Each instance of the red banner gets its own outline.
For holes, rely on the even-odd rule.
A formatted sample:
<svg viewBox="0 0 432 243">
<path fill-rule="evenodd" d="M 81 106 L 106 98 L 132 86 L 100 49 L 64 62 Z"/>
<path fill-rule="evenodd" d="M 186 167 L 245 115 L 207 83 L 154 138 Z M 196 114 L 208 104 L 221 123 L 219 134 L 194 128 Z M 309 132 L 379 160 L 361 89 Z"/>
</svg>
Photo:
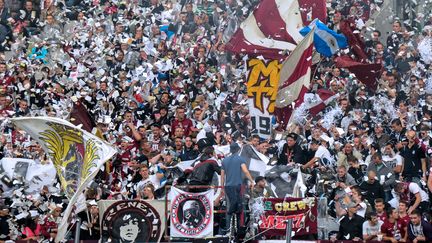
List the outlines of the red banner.
<svg viewBox="0 0 432 243">
<path fill-rule="evenodd" d="M 264 235 L 269 236 L 286 236 L 286 220 L 293 219 L 292 233 L 293 231 L 296 236 L 300 235 L 317 234 L 317 205 L 316 198 L 268 198 L 264 200 L 264 207 L 265 213 L 261 216 L 261 220 L 259 224 L 259 228 L 261 232 L 265 231 Z"/>
</svg>

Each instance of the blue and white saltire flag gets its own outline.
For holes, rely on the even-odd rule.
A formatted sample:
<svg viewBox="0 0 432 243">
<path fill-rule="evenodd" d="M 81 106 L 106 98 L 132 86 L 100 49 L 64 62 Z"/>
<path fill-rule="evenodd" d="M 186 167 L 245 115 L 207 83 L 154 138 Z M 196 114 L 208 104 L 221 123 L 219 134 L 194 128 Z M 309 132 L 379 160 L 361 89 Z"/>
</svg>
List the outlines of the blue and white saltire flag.
<svg viewBox="0 0 432 243">
<path fill-rule="evenodd" d="M 336 32 L 330 29 L 323 23 L 320 20 L 316 19 L 307 26 L 300 30 L 300 35 L 306 36 L 314 26 L 316 26 L 315 30 L 314 39 L 314 44 L 316 51 L 324 56 L 330 57 L 337 52 L 338 49 L 345 48 L 348 46 L 347 39 L 343 34 L 339 34 Z"/>
</svg>

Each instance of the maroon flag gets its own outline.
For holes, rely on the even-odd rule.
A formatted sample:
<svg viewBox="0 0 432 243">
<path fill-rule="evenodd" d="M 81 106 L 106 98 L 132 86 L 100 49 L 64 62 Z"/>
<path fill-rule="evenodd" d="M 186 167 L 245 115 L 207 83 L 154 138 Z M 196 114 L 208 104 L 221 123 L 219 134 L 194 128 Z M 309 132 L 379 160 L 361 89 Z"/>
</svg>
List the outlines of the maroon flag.
<svg viewBox="0 0 432 243">
<path fill-rule="evenodd" d="M 309 109 L 310 114 L 313 116 L 317 115 L 320 111 L 324 110 L 326 106 L 336 98 L 340 95 L 335 93 L 329 90 L 321 89 L 317 90 L 317 91 L 315 95 L 316 99 L 316 103 L 311 107 Z"/>
<path fill-rule="evenodd" d="M 93 118 L 92 117 L 89 113 L 87 109 L 80 101 L 74 103 L 74 105 L 70 114 L 70 118 L 69 119 L 71 123 L 77 126 L 82 124 L 82 129 L 90 133 L 92 133 L 93 128 L 97 126 L 96 125 Z"/>
<path fill-rule="evenodd" d="M 267 59 L 285 59 L 288 53 L 294 50 L 298 42 L 303 38 L 298 30 L 303 27 L 302 16 L 300 12 L 299 4 L 297 0 L 262 0 L 256 8 L 240 26 L 240 27 L 226 45 L 227 50 L 237 53 L 243 53 L 253 57 L 262 56 Z"/>
<path fill-rule="evenodd" d="M 280 123 L 285 127 L 288 123 L 294 108 L 299 106 L 303 101 L 304 95 L 308 91 L 310 84 L 313 44 L 314 31 L 310 31 L 308 35 L 303 39 L 289 57 L 283 62 L 280 74 L 279 86 L 275 103 L 275 113 Z"/>
<path fill-rule="evenodd" d="M 306 26 L 310 24 L 315 18 L 319 19 L 321 22 L 326 23 L 327 21 L 327 13 L 326 0 L 298 0 L 300 6 L 303 24 Z"/>
<path fill-rule="evenodd" d="M 286 58 L 288 53 L 293 51 L 298 42 L 303 39 L 299 32 L 302 27 L 309 24 L 313 19 L 317 18 L 325 23 L 327 17 L 325 0 L 262 0 L 255 10 L 251 14 L 240 26 L 240 27 L 226 45 L 227 50 L 238 54 L 239 53 L 247 54 L 252 57 L 262 56 L 267 59 L 278 60 Z"/>
<path fill-rule="evenodd" d="M 359 60 L 361 62 L 366 62 L 368 59 L 368 57 L 364 50 L 365 50 L 365 45 L 359 34 L 360 33 L 354 33 L 355 26 L 354 28 L 353 25 L 355 25 L 347 20 L 342 20 L 340 23 L 339 28 L 340 26 L 340 31 L 347 37 L 349 45 L 352 50 Z"/>
<path fill-rule="evenodd" d="M 382 64 L 367 64 L 355 61 L 347 56 L 340 56 L 335 59 L 336 65 L 339 68 L 345 68 L 354 74 L 358 80 L 364 84 L 369 88 L 374 91 L 377 89 L 377 81 L 381 74 L 382 68 Z"/>
</svg>

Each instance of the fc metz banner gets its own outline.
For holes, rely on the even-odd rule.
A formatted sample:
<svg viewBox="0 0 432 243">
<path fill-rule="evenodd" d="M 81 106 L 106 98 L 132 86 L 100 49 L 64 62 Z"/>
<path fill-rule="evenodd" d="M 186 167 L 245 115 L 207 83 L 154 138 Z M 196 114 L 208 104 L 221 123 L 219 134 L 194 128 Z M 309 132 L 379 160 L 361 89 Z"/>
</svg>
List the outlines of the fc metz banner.
<svg viewBox="0 0 432 243">
<path fill-rule="evenodd" d="M 213 209 L 214 193 L 212 189 L 201 193 L 189 193 L 173 187 L 171 193 L 171 199 L 170 218 L 171 222 L 170 231 L 171 238 L 201 238 L 213 236 Z"/>
<path fill-rule="evenodd" d="M 300 235 L 317 234 L 317 205 L 316 198 L 266 198 L 264 201 L 264 207 L 265 213 L 261 217 L 261 221 L 259 225 L 260 231 L 267 231 L 263 234 L 267 236 L 286 236 L 286 225 L 285 221 L 289 219 L 293 219 L 293 223 L 292 230 L 297 236 Z"/>
<path fill-rule="evenodd" d="M 247 83 L 248 104 L 252 123 L 252 128 L 261 138 L 268 139 L 271 134 L 271 119 L 274 112 L 276 99 L 278 90 L 279 76 L 281 65 L 278 60 L 269 61 L 265 61 L 261 59 L 251 59 L 247 61 L 248 74 Z"/>
</svg>

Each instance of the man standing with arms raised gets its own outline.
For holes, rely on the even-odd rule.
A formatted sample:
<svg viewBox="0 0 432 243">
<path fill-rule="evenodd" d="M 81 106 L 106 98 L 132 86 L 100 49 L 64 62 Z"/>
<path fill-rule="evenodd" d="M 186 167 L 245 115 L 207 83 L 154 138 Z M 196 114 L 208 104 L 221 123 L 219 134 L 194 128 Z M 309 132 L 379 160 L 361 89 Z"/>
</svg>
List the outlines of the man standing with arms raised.
<svg viewBox="0 0 432 243">
<path fill-rule="evenodd" d="M 237 154 L 241 147 L 235 142 L 230 145 L 230 151 L 231 155 L 222 161 L 221 180 L 221 185 L 224 185 L 224 187 L 227 203 L 226 232 L 227 233 L 229 232 L 231 224 L 231 219 L 233 214 L 237 216 L 241 213 L 242 207 L 242 198 L 241 189 L 243 173 L 249 181 L 252 189 L 254 185 L 254 180 L 250 174 L 246 164 L 246 159 L 242 157 Z M 236 221 L 233 221 L 238 223 L 238 217 L 236 217 Z M 237 223 L 237 228 L 239 226 Z"/>
</svg>

